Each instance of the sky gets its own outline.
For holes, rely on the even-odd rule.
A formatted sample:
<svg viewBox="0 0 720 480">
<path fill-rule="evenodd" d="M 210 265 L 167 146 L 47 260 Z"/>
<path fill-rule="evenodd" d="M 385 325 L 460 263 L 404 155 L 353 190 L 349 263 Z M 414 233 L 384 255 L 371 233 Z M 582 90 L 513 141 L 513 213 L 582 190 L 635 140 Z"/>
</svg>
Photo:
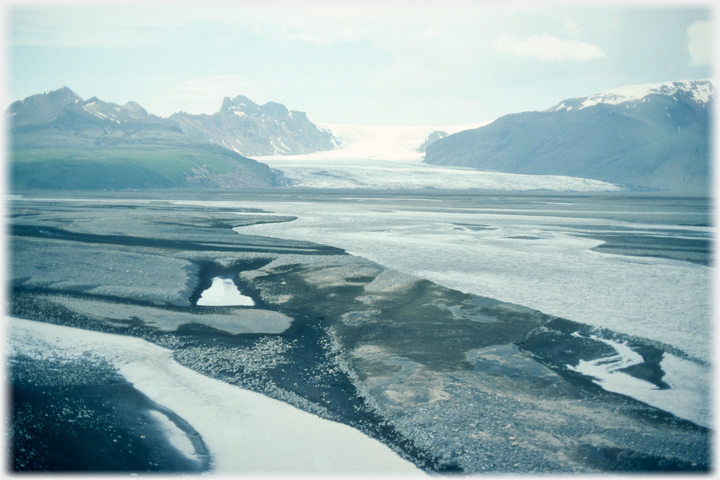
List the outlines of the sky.
<svg viewBox="0 0 720 480">
<path fill-rule="evenodd" d="M 486 2 L 458 1 L 376 2 L 282 1 L 267 0 L 261 4 L 256 1 L 196 4 L 131 3 L 127 6 L 98 7 L 81 3 L 5 3 L 5 69 L 6 103 L 66 86 L 85 99 L 95 96 L 112 103 L 138 102 L 151 113 L 164 117 L 179 111 L 211 114 L 219 110 L 224 97 L 246 96 L 260 104 L 273 101 L 307 114 L 310 120 L 317 123 L 401 126 L 460 125 L 491 121 L 505 114 L 549 108 L 568 98 L 584 96 L 627 85 L 713 78 L 713 9 L 710 3 L 656 3 L 594 4 L 511 3 L 501 9 Z"/>
</svg>

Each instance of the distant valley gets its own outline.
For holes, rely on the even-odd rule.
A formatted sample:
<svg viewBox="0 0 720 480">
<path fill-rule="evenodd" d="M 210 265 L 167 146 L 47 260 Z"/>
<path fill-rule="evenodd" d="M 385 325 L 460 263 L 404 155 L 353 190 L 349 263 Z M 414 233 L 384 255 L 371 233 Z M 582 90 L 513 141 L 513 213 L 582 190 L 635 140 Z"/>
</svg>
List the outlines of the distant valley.
<svg viewBox="0 0 720 480">
<path fill-rule="evenodd" d="M 489 123 L 450 127 L 382 127 L 312 124 L 305 114 L 271 101 L 261 106 L 244 96 L 226 97 L 217 113 L 194 115 L 179 111 L 165 119 L 151 114 L 134 101 L 119 106 L 94 97 L 86 101 L 66 87 L 12 103 L 6 112 L 10 134 L 11 186 L 16 189 L 106 189 L 111 190 L 169 188 L 265 188 L 293 185 L 317 188 L 436 188 L 525 191 L 534 189 L 559 191 L 620 190 L 668 192 L 691 195 L 710 194 L 711 138 L 710 114 L 714 105 L 714 87 L 709 80 L 623 87 L 591 96 L 565 100 L 547 110 L 509 114 Z M 262 163 L 246 156 L 262 156 Z"/>
</svg>

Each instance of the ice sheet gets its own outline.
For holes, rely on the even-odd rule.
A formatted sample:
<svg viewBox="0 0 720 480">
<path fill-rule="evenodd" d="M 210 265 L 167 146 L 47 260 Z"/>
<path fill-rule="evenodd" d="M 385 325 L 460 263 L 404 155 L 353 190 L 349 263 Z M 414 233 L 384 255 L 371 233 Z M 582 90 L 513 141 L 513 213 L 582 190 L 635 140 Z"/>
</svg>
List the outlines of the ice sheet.
<svg viewBox="0 0 720 480">
<path fill-rule="evenodd" d="M 10 327 L 8 332 L 9 354 L 20 353 L 36 357 L 75 357 L 91 355 L 108 359 L 115 364 L 126 379 L 155 402 L 173 411 L 191 425 L 202 437 L 212 455 L 215 472 L 225 474 L 254 473 L 311 473 L 319 471 L 341 473 L 421 473 L 414 465 L 402 459 L 386 446 L 347 426 L 325 420 L 276 400 L 205 377 L 176 363 L 170 351 L 137 338 L 93 332 L 31 321 L 5 318 Z"/>
</svg>

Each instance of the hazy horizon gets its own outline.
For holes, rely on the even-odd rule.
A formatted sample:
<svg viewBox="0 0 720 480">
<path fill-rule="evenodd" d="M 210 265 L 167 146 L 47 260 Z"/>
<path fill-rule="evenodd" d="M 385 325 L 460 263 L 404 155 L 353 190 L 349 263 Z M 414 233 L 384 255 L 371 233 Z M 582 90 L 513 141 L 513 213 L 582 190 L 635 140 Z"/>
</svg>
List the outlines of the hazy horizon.
<svg viewBox="0 0 720 480">
<path fill-rule="evenodd" d="M 117 104 L 136 101 L 153 114 L 164 117 L 179 111 L 211 114 L 219 110 L 224 97 L 246 96 L 260 105 L 272 101 L 284 104 L 288 109 L 306 112 L 313 123 L 401 126 L 459 125 L 490 121 L 508 113 L 545 109 L 567 98 L 588 95 L 628 85 L 712 78 L 712 7 L 672 4 L 626 7 L 513 6 L 502 8 L 460 2 L 382 5 L 351 2 L 342 4 L 274 2 L 261 7 L 248 2 L 230 7 L 218 3 L 205 7 L 136 6 L 34 5 L 9 4 L 6 10 L 7 40 L 7 103 L 66 86 L 85 99 L 95 97 Z"/>
</svg>

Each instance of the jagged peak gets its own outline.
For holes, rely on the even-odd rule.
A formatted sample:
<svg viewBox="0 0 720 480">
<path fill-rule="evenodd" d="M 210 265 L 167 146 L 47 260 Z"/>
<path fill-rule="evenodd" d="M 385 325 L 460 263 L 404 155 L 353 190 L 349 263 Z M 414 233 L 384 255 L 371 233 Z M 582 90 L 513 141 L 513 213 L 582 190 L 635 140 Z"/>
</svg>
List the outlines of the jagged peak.
<svg viewBox="0 0 720 480">
<path fill-rule="evenodd" d="M 148 118 L 149 115 L 146 109 L 136 102 L 132 101 L 128 101 L 125 105 L 122 106 L 122 110 L 131 116 L 135 118 Z"/>
<path fill-rule="evenodd" d="M 243 95 L 239 95 L 232 98 L 228 97 L 224 97 L 222 105 L 221 110 L 230 110 L 239 107 L 243 109 L 242 107 L 250 107 L 253 109 L 258 108 L 258 105 L 247 97 Z"/>
<path fill-rule="evenodd" d="M 63 86 L 61 88 L 40 94 L 36 94 L 29 96 L 24 99 L 13 102 L 18 104 L 31 102 L 44 99 L 48 99 L 51 101 L 57 101 L 60 99 L 73 99 L 80 102 L 82 101 L 82 98 L 77 95 L 77 94 L 67 87 Z"/>
</svg>

